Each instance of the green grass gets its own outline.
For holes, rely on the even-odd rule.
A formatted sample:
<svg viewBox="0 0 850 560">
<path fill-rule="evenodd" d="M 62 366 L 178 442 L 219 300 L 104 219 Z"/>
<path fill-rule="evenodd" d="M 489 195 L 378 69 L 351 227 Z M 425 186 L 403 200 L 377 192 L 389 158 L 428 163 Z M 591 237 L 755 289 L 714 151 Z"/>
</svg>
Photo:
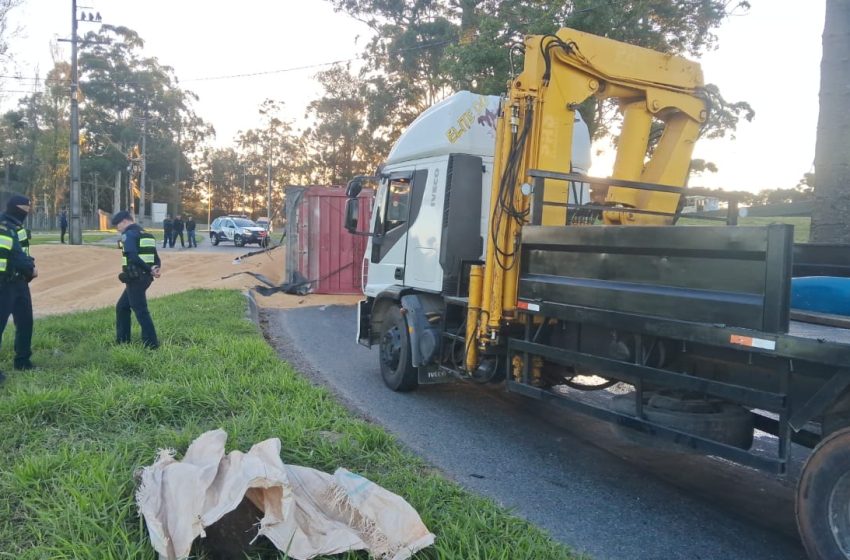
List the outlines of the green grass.
<svg viewBox="0 0 850 560">
<path fill-rule="evenodd" d="M 60 232 L 32 232 L 32 236 L 30 242 L 31 245 L 51 244 L 58 244 L 60 241 Z M 85 231 L 83 234 L 83 243 L 96 243 L 105 239 L 117 237 L 118 233 L 114 231 L 110 232 L 92 231 Z M 66 242 L 68 242 L 70 234 L 66 234 Z"/>
<path fill-rule="evenodd" d="M 797 243 L 805 243 L 809 241 L 810 225 L 811 218 L 807 217 L 744 217 L 739 219 L 739 225 L 744 226 L 764 226 L 776 223 L 786 224 L 790 224 L 794 226 L 794 241 Z M 678 221 L 678 225 L 722 225 L 722 223 L 712 221 L 689 218 L 682 218 Z"/>
<path fill-rule="evenodd" d="M 113 345 L 114 319 L 111 309 L 37 320 L 33 359 L 41 368 L 31 372 L 11 372 L 0 395 L 0 559 L 155 559 L 134 503 L 134 470 L 153 463 L 159 448 L 176 448 L 182 456 L 191 441 L 205 431 L 221 427 L 229 433 L 228 449 L 247 450 L 252 444 L 272 436 L 282 439 L 282 461 L 332 472 L 339 465 L 361 474 L 408 499 L 437 538 L 436 546 L 419 553 L 416 558 L 455 560 L 484 559 L 571 559 L 570 553 L 539 530 L 447 480 L 401 447 L 385 430 L 350 415 L 326 390 L 314 387 L 276 356 L 255 326 L 245 318 L 245 298 L 236 292 L 205 290 L 152 300 L 151 308 L 163 346 L 153 353 L 137 345 Z M 12 335 L 7 331 L 0 367 L 8 373 Z M 363 552 L 333 557 L 351 560 L 368 558 Z M 271 550 L 254 558 L 284 558 Z"/>
</svg>

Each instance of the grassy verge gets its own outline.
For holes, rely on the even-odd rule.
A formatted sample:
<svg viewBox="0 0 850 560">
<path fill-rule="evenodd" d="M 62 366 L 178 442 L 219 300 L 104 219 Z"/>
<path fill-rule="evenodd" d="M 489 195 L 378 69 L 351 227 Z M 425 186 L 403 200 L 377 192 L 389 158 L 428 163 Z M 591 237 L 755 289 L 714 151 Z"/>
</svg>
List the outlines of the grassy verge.
<svg viewBox="0 0 850 560">
<path fill-rule="evenodd" d="M 201 432 L 220 427 L 229 433 L 228 449 L 247 449 L 254 443 L 273 436 L 282 439 L 282 460 L 331 472 L 338 466 L 347 467 L 407 498 L 438 537 L 436 545 L 416 557 L 455 560 L 484 559 L 540 559 L 571 558 L 568 551 L 528 524 L 513 517 L 489 501 L 470 494 L 446 480 L 400 447 L 386 431 L 351 416 L 324 390 L 312 386 L 277 357 L 252 323 L 245 319 L 245 299 L 234 291 L 195 291 L 152 301 L 151 308 L 164 346 L 154 353 L 137 346 L 113 345 L 113 314 L 108 310 L 44 319 L 36 323 L 34 360 L 42 368 L 28 373 L 11 372 L 0 395 L 0 558 L 31 559 L 87 558 L 155 559 L 133 501 L 135 469 L 153 462 L 157 448 L 172 447 L 181 453 Z M 11 332 L 7 334 L 0 366 L 8 373 Z M 366 559 L 364 553 L 351 553 L 333 558 Z M 254 557 L 283 558 L 272 551 Z"/>
<path fill-rule="evenodd" d="M 794 241 L 797 243 L 806 243 L 809 241 L 810 225 L 811 218 L 807 217 L 743 217 L 739 219 L 739 225 L 744 226 L 764 226 L 776 223 L 785 224 L 790 224 L 794 226 Z M 678 222 L 679 225 L 717 226 L 723 223 L 717 222 L 683 217 Z"/>
<path fill-rule="evenodd" d="M 32 232 L 31 245 L 55 244 L 60 242 L 60 232 Z M 115 231 L 109 232 L 91 231 L 83 232 L 83 243 L 95 243 L 104 239 L 116 237 L 119 234 Z M 66 234 L 66 242 L 68 242 L 70 234 Z"/>
</svg>

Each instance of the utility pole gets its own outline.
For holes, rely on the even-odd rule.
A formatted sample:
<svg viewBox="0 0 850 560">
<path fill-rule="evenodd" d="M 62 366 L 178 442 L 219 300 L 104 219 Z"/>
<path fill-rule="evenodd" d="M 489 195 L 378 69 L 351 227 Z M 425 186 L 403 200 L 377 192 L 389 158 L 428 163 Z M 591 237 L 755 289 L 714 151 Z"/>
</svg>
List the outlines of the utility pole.
<svg viewBox="0 0 850 560">
<path fill-rule="evenodd" d="M 90 13 L 87 20 L 84 13 L 82 20 L 78 19 L 77 6 L 77 0 L 72 0 L 72 35 L 70 40 L 71 46 L 71 73 L 70 96 L 70 147 L 69 152 L 70 166 L 70 192 L 71 214 L 69 243 L 76 245 L 82 245 L 80 159 L 79 143 L 78 70 L 77 60 L 78 40 L 78 21 L 86 21 L 100 24 L 101 18 L 99 11 L 96 16 Z M 59 41 L 68 41 L 66 38 Z"/>
<path fill-rule="evenodd" d="M 211 224 L 211 207 L 212 193 L 210 183 L 210 178 L 208 175 L 207 180 L 207 185 L 208 207 L 208 212 L 207 227 L 209 228 Z"/>
<path fill-rule="evenodd" d="M 69 242 L 73 245 L 82 245 L 80 174 L 79 131 L 78 108 L 78 76 L 77 53 L 77 0 L 72 0 L 72 26 L 71 49 L 72 50 L 70 96 L 70 191 L 71 213 Z"/>
<path fill-rule="evenodd" d="M 140 204 L 138 222 L 140 225 L 144 225 L 146 213 L 146 128 L 148 117 L 147 105 L 141 122 L 142 126 L 142 144 L 141 161 L 140 184 Z"/>
<path fill-rule="evenodd" d="M 271 155 L 271 151 L 269 148 L 269 152 L 267 166 L 267 215 L 269 222 L 269 227 L 271 227 L 272 219 L 272 168 Z"/>
<path fill-rule="evenodd" d="M 181 136 L 182 128 L 182 119 L 178 119 L 177 140 L 177 148 L 178 146 L 177 154 L 175 158 L 175 188 L 177 196 L 177 200 L 175 206 L 175 214 L 180 213 L 182 197 L 181 193 L 180 174 L 180 162 L 182 155 L 182 140 Z"/>
</svg>

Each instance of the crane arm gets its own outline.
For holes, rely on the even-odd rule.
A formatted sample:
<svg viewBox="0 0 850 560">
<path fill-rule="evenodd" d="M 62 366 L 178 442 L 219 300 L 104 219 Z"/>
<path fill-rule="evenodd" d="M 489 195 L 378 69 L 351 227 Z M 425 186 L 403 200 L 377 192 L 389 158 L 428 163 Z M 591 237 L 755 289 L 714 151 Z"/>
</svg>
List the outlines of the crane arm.
<svg viewBox="0 0 850 560">
<path fill-rule="evenodd" d="M 618 101 L 623 117 L 612 178 L 683 187 L 686 180 L 694 144 L 707 117 L 707 104 L 701 93 L 703 82 L 701 67 L 695 62 L 563 27 L 555 35 L 533 35 L 525 38 L 524 70 L 509 84 L 509 93 L 498 121 L 486 256 L 480 293 L 470 293 L 470 308 L 480 309 L 477 322 L 467 322 L 467 370 L 474 370 L 479 361 L 474 337 L 483 347 L 497 339 L 501 323 L 514 317 L 518 277 L 517 249 L 521 227 L 528 219 L 529 201 L 519 187 L 531 169 L 569 173 L 575 113 L 579 105 L 591 96 Z M 674 213 L 680 198 L 678 194 L 610 187 L 605 202 L 622 210 L 605 212 L 604 219 L 607 224 L 670 224 L 668 217 L 630 213 L 628 208 Z M 543 206 L 542 225 L 567 225 L 568 187 L 563 181 L 545 181 L 543 202 L 555 203 Z M 647 152 L 653 119 L 663 123 L 663 133 L 648 159 Z"/>
</svg>

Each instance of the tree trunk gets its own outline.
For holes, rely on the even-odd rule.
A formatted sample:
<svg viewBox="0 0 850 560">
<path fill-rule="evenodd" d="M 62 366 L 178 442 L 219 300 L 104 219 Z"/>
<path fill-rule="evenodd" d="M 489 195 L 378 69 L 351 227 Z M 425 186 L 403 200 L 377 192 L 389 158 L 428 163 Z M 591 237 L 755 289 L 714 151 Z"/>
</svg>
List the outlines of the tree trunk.
<svg viewBox="0 0 850 560">
<path fill-rule="evenodd" d="M 121 195 L 122 173 L 121 171 L 116 171 L 115 176 L 114 186 L 113 201 L 113 213 L 120 211 L 121 207 Z"/>
<path fill-rule="evenodd" d="M 850 243 L 850 109 L 850 40 L 850 0 L 827 0 L 823 40 L 823 52 L 821 71 L 820 107 L 815 158 L 815 205 L 812 218 L 811 241 L 818 242 Z"/>
</svg>

